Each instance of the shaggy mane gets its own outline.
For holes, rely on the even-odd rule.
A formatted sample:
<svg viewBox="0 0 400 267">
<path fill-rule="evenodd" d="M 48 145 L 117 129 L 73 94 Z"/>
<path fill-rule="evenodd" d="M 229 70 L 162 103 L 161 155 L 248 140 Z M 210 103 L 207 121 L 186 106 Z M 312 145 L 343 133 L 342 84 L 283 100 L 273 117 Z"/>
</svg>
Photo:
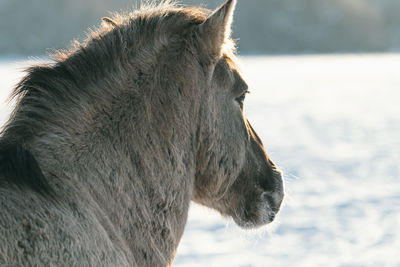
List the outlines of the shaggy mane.
<svg viewBox="0 0 400 267">
<path fill-rule="evenodd" d="M 17 104 L 11 116 L 0 133 L 0 184 L 8 184 L 30 188 L 45 195 L 51 193 L 51 189 L 42 172 L 37 161 L 26 146 L 27 141 L 45 132 L 49 129 L 68 135 L 70 130 L 64 127 L 66 121 L 71 125 L 78 123 L 67 117 L 59 109 L 65 105 L 72 109 L 78 109 L 88 103 L 95 104 L 104 102 L 116 96 L 120 92 L 114 92 L 109 89 L 99 92 L 94 88 L 102 88 L 98 84 L 121 85 L 124 81 L 119 80 L 120 75 L 112 75 L 117 72 L 121 73 L 132 69 L 135 64 L 134 60 L 152 59 L 164 46 L 166 42 L 162 29 L 157 31 L 160 27 L 172 27 L 178 24 L 182 26 L 199 24 L 205 21 L 210 11 L 204 8 L 194 7 L 184 8 L 172 1 L 167 0 L 159 3 L 152 1 L 142 5 L 140 9 L 127 14 L 115 13 L 109 22 L 104 21 L 98 29 L 89 32 L 86 40 L 82 43 L 74 41 L 70 50 L 60 50 L 51 55 L 54 62 L 31 67 L 26 70 L 27 74 L 14 89 L 11 95 L 11 99 L 17 99 Z M 154 53 L 149 52 L 148 43 Z M 154 58 L 150 65 L 158 61 Z"/>
</svg>

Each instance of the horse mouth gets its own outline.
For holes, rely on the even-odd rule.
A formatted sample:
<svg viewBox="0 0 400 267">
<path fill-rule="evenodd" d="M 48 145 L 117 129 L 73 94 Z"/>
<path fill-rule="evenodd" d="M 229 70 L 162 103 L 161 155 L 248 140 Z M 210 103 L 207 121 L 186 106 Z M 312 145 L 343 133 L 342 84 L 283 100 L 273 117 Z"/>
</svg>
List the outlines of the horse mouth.
<svg viewBox="0 0 400 267">
<path fill-rule="evenodd" d="M 270 223 L 274 220 L 280 209 L 283 201 L 284 195 L 283 184 L 278 181 L 276 188 L 272 191 L 270 190 L 266 191 L 265 189 L 259 191 L 255 194 L 256 196 L 249 197 L 248 202 L 244 206 L 241 212 L 237 213 L 233 216 L 232 216 L 236 224 L 242 228 L 247 229 L 253 229 L 258 228 Z M 277 173 L 275 179 L 282 181 L 281 172 Z"/>
<path fill-rule="evenodd" d="M 274 220 L 280 209 L 281 204 L 283 199 L 283 193 L 275 192 L 263 192 L 259 197 L 259 201 L 256 202 L 239 214 L 237 213 L 232 216 L 233 219 L 238 226 L 244 229 L 254 229 L 259 228 L 270 223 Z"/>
</svg>

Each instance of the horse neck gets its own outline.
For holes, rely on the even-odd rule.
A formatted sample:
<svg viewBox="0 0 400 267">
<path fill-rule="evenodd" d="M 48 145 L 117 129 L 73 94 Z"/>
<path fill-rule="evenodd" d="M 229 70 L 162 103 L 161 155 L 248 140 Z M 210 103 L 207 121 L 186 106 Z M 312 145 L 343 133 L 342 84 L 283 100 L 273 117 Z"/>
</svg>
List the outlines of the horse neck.
<svg viewBox="0 0 400 267">
<path fill-rule="evenodd" d="M 173 102 L 164 104 L 166 109 L 148 113 L 144 111 L 147 107 L 141 106 L 137 100 L 125 98 L 115 107 L 96 107 L 98 111 L 90 126 L 65 125 L 66 128 L 75 127 L 74 133 L 65 136 L 50 131 L 35 139 L 29 144 L 30 149 L 38 160 L 44 173 L 56 175 L 54 186 L 59 186 L 58 190 L 65 190 L 64 179 L 73 184 L 78 193 L 87 195 L 92 206 L 97 207 L 111 223 L 110 227 L 122 234 L 128 245 L 133 250 L 151 251 L 155 255 L 159 255 L 159 259 L 169 261 L 182 235 L 193 190 L 194 176 L 194 150 L 188 111 L 176 112 L 171 110 Z M 81 118 L 81 122 L 89 119 Z M 134 106 L 132 101 L 136 103 L 136 110 Z M 143 242 L 137 242 L 142 238 Z"/>
</svg>

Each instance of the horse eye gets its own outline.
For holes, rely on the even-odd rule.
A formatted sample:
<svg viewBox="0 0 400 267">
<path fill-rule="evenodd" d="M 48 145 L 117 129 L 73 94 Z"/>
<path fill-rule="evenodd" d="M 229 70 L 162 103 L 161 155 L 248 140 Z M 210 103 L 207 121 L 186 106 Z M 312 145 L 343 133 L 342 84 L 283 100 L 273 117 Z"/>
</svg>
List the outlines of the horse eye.
<svg viewBox="0 0 400 267">
<path fill-rule="evenodd" d="M 240 105 L 242 108 L 243 104 L 243 103 L 245 99 L 246 94 L 250 93 L 248 92 L 250 91 L 245 91 L 242 95 L 236 98 L 236 100 Z"/>
</svg>

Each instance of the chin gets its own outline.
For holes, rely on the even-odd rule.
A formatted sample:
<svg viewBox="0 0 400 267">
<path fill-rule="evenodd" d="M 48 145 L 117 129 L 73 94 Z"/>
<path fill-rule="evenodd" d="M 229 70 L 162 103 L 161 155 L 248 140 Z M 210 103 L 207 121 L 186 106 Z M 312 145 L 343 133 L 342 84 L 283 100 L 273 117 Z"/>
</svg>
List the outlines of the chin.
<svg viewBox="0 0 400 267">
<path fill-rule="evenodd" d="M 277 213 L 271 210 L 263 204 L 258 208 L 254 210 L 256 211 L 244 211 L 242 214 L 246 215 L 244 216 L 240 216 L 236 215 L 232 216 L 233 219 L 236 224 L 240 227 L 244 229 L 256 229 L 266 225 L 270 223 L 275 219 L 276 214 Z"/>
</svg>

